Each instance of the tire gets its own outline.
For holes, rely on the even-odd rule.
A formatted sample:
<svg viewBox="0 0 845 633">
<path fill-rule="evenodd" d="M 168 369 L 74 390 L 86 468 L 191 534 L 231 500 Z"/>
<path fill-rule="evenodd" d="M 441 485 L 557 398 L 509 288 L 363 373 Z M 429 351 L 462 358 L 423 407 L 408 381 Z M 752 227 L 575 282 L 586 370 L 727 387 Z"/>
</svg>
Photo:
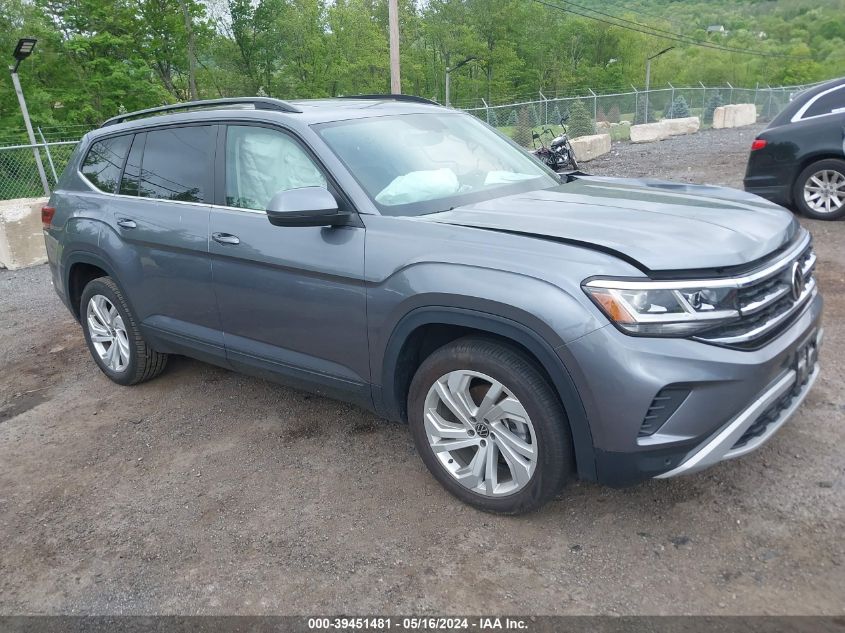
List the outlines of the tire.
<svg viewBox="0 0 845 633">
<path fill-rule="evenodd" d="M 792 197 L 796 208 L 804 215 L 810 218 L 822 220 L 835 220 L 845 217 L 845 160 L 835 159 L 825 159 L 814 163 L 810 165 L 800 173 L 793 186 Z M 822 194 L 814 200 L 806 198 L 814 194 Z M 812 191 L 804 188 L 813 187 Z"/>
<path fill-rule="evenodd" d="M 424 360 L 411 382 L 408 399 L 409 423 L 416 448 L 430 472 L 452 495 L 476 508 L 493 513 L 517 515 L 535 510 L 553 498 L 569 480 L 574 470 L 572 441 L 566 415 L 556 394 L 535 364 L 516 349 L 498 342 L 478 337 L 466 337 L 441 347 Z M 484 400 L 494 390 L 497 383 L 501 388 L 500 395 Z M 465 416 L 463 422 L 455 412 L 455 407 Z M 477 477 L 483 460 L 482 481 Z M 443 392 L 453 404 L 447 405 Z"/>
<path fill-rule="evenodd" d="M 567 143 L 567 147 L 568 153 L 570 160 L 571 169 L 575 171 L 579 170 L 579 166 L 577 162 L 573 148 L 572 149 L 571 144 Z"/>
<path fill-rule="evenodd" d="M 142 337 L 135 318 L 117 284 L 109 277 L 100 277 L 89 282 L 83 290 L 80 303 L 80 318 L 86 343 L 93 359 L 104 374 L 115 383 L 126 386 L 140 383 L 158 376 L 165 368 L 168 356 L 152 349 Z M 116 354 L 110 355 L 110 350 Z"/>
</svg>

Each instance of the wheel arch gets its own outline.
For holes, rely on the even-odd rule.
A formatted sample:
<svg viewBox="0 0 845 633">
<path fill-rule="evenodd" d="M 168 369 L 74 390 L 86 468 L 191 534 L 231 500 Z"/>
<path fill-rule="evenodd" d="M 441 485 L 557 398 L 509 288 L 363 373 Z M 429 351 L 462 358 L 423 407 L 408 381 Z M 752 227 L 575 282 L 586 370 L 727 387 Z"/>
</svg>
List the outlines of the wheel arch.
<svg viewBox="0 0 845 633">
<path fill-rule="evenodd" d="M 491 337 L 516 347 L 529 357 L 547 377 L 558 395 L 568 419 L 574 446 L 577 472 L 580 478 L 596 480 L 595 458 L 592 437 L 583 403 L 570 373 L 551 345 L 532 329 L 519 322 L 493 314 L 462 308 L 437 306 L 416 308 L 399 321 L 391 334 L 383 357 L 381 387 L 375 387 L 374 400 L 380 414 L 391 419 L 405 421 L 407 417 L 406 402 L 408 389 L 415 370 L 425 357 L 440 346 L 465 335 L 478 334 Z"/>
<path fill-rule="evenodd" d="M 65 271 L 64 280 L 65 291 L 69 306 L 76 319 L 80 320 L 79 304 L 84 287 L 93 279 L 105 276 L 111 277 L 120 288 L 120 283 L 115 274 L 113 268 L 103 256 L 90 251 L 76 251 L 71 253 L 66 257 L 64 267 Z"/>
</svg>

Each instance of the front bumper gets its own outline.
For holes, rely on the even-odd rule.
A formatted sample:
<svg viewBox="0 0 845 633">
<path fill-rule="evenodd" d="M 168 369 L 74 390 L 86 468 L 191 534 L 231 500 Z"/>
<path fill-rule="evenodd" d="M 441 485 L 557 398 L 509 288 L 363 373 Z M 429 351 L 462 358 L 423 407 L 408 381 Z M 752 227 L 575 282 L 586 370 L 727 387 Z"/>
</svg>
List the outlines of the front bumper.
<svg viewBox="0 0 845 633">
<path fill-rule="evenodd" d="M 809 374 L 802 380 L 797 370 L 789 370 L 767 390 L 756 399 L 713 437 L 675 468 L 656 477 L 667 478 L 700 471 L 720 461 L 745 455 L 761 446 L 792 416 L 806 397 L 818 377 L 820 369 L 816 359 L 822 336 L 820 331 L 815 337 L 813 357 L 808 363 L 807 370 Z"/>
<path fill-rule="evenodd" d="M 629 485 L 652 477 L 664 477 L 699 470 L 720 461 L 750 452 L 769 439 L 800 405 L 818 374 L 816 363 L 821 326 L 822 298 L 817 293 L 795 320 L 776 338 L 760 349 L 747 351 L 721 347 L 686 339 L 630 337 L 608 325 L 557 350 L 569 370 L 582 399 L 592 435 L 596 480 L 612 486 Z M 678 408 L 655 431 L 643 433 L 645 419 L 659 394 L 666 388 L 689 390 Z M 815 341 L 810 367 L 800 363 L 799 355 L 811 341 Z"/>
</svg>

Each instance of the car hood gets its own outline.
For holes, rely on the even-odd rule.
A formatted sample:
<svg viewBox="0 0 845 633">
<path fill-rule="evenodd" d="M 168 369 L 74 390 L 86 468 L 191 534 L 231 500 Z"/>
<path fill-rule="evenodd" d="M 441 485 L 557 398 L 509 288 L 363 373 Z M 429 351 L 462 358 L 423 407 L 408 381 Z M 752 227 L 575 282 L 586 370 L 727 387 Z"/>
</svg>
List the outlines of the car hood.
<svg viewBox="0 0 845 633">
<path fill-rule="evenodd" d="M 738 190 L 720 187 L 682 184 L 665 181 L 576 176 L 569 182 L 554 188 L 518 194 L 453 208 L 448 211 L 421 216 L 419 220 L 514 233 L 588 246 L 613 253 L 647 271 L 675 271 L 697 269 L 717 269 L 747 265 L 764 258 L 793 239 L 800 227 L 791 214 L 775 204 Z"/>
</svg>

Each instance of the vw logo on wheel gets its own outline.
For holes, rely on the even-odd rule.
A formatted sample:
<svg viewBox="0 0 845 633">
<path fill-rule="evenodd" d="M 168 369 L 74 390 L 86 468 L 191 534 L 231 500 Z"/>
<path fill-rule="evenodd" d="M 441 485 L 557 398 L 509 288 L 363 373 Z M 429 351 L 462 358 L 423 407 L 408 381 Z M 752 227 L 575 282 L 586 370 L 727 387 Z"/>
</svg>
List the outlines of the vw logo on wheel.
<svg viewBox="0 0 845 633">
<path fill-rule="evenodd" d="M 486 424 L 482 423 L 478 423 L 475 427 L 476 432 L 479 438 L 487 438 L 490 432 L 489 428 Z"/>
<path fill-rule="evenodd" d="M 806 283 L 805 280 L 800 262 L 797 261 L 793 263 L 792 272 L 791 290 L 793 299 L 798 302 L 805 288 Z"/>
</svg>

